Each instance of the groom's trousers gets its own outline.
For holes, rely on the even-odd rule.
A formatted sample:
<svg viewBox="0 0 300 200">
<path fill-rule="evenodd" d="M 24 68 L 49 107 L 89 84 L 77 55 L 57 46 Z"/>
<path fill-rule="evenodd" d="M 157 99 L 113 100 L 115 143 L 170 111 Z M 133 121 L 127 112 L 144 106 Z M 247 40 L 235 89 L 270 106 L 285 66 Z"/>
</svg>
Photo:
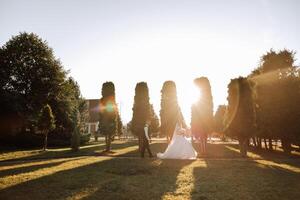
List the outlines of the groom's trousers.
<svg viewBox="0 0 300 200">
<path fill-rule="evenodd" d="M 142 138 L 141 147 L 141 157 L 144 157 L 145 151 L 146 150 L 148 151 L 149 157 L 153 157 L 152 152 L 151 153 L 149 142 L 146 137 L 142 137 L 141 140 Z"/>
</svg>

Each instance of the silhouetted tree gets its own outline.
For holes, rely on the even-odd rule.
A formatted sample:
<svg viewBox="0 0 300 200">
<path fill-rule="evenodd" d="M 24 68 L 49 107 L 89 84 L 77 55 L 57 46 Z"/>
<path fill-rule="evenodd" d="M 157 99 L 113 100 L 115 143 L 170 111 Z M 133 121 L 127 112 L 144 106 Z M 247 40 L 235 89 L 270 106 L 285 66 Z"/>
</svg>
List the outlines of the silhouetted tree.
<svg viewBox="0 0 300 200">
<path fill-rule="evenodd" d="M 225 140 L 224 133 L 224 119 L 226 111 L 226 105 L 219 105 L 217 110 L 214 116 L 214 130 L 219 133 L 222 134 L 222 139 Z"/>
<path fill-rule="evenodd" d="M 294 58 L 295 52 L 285 49 L 278 52 L 276 52 L 271 49 L 270 51 L 265 54 L 261 57 L 261 64 L 259 68 L 260 73 L 265 73 L 280 70 L 289 68 L 293 67 L 294 61 L 295 60 Z"/>
<path fill-rule="evenodd" d="M 117 135 L 120 136 L 123 134 L 123 122 L 122 122 L 120 114 L 118 112 L 117 121 L 118 123 L 117 124 L 118 128 L 117 126 Z"/>
<path fill-rule="evenodd" d="M 226 113 L 225 122 L 225 133 L 230 136 L 238 139 L 240 147 L 240 151 L 242 156 L 247 156 L 247 149 L 249 138 L 252 137 L 255 131 L 255 114 L 253 98 L 254 98 L 254 94 L 252 90 L 253 83 L 245 78 L 241 77 L 236 79 L 232 79 L 228 86 L 228 105 Z"/>
<path fill-rule="evenodd" d="M 255 100 L 256 104 L 257 125 L 258 129 L 257 136 L 259 138 L 263 138 L 265 142 L 265 147 L 271 150 L 273 149 L 272 140 L 281 139 L 284 151 L 288 153 L 291 151 L 291 143 L 298 140 L 299 131 L 300 125 L 299 127 L 300 109 L 299 104 L 294 100 L 299 98 L 299 92 L 300 82 L 298 69 L 294 65 L 294 51 L 284 50 L 277 52 L 271 50 L 262 56 L 260 66 L 248 77 L 256 83 L 255 92 L 256 90 L 256 96 Z M 267 144 L 266 139 L 270 142 Z"/>
<path fill-rule="evenodd" d="M 44 143 L 43 150 L 45 151 L 47 148 L 48 137 L 48 133 L 54 129 L 55 127 L 55 122 L 51 107 L 47 104 L 48 105 L 44 106 L 40 113 L 38 121 L 39 128 L 44 136 Z"/>
<path fill-rule="evenodd" d="M 206 153 L 207 136 L 212 133 L 214 127 L 213 108 L 213 102 L 209 80 L 205 77 L 202 77 L 195 79 L 194 82 L 201 92 L 201 96 L 199 100 L 192 106 L 191 127 L 192 131 L 192 135 L 196 137 L 200 142 L 200 152 L 202 153 Z"/>
<path fill-rule="evenodd" d="M 177 122 L 181 123 L 185 128 L 187 126 L 186 125 L 180 108 L 178 104 L 177 97 L 176 84 L 172 81 L 165 81 L 161 90 L 161 108 L 160 112 L 161 126 L 161 133 L 162 135 L 166 135 L 169 142 L 172 138 L 173 134 Z"/>
<path fill-rule="evenodd" d="M 151 107 L 149 101 L 149 93 L 148 86 L 146 82 L 140 82 L 136 84 L 135 91 L 134 102 L 132 110 L 133 110 L 133 114 L 131 122 L 131 128 L 133 135 L 138 136 L 139 140 L 139 147 L 140 149 L 142 140 L 141 138 L 144 133 L 144 128 L 145 124 L 150 122 L 151 116 Z"/>
<path fill-rule="evenodd" d="M 111 147 L 111 142 L 113 141 L 114 137 L 118 132 L 118 112 L 117 105 L 115 99 L 115 88 L 113 83 L 111 82 L 104 82 L 102 86 L 102 97 L 100 100 L 99 124 L 99 133 L 105 136 L 106 150 L 106 151 L 110 151 Z"/>
<path fill-rule="evenodd" d="M 153 133 L 157 133 L 159 130 L 159 125 L 160 127 L 159 120 L 159 119 L 157 115 L 154 110 L 152 103 L 150 106 L 150 110 L 151 116 L 149 130 L 150 134 Z"/>
</svg>

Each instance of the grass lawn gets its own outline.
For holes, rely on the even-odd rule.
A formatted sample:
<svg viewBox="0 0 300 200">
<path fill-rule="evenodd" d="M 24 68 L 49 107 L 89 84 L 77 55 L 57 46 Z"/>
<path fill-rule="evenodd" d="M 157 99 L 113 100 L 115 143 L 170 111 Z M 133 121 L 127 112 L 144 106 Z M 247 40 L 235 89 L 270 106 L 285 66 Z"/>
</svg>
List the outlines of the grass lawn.
<svg viewBox="0 0 300 200">
<path fill-rule="evenodd" d="M 281 199 L 298 199 L 300 195 L 300 161 L 299 154 L 295 152 L 293 158 L 287 158 L 280 151 L 273 153 L 263 151 L 259 152 L 251 150 L 247 159 L 240 158 L 238 153 L 236 144 L 224 143 L 209 144 L 207 156 L 194 161 L 173 160 L 143 159 L 139 158 L 136 142 L 114 141 L 113 152 L 107 155 L 102 154 L 104 143 L 92 143 L 83 147 L 80 152 L 74 153 L 67 148 L 53 149 L 43 153 L 38 150 L 12 151 L 2 151 L 0 157 L 0 199 L 144 199 L 226 199 L 262 199 L 266 200 Z M 151 144 L 153 152 L 163 151 L 166 147 L 165 143 L 158 141 Z"/>
</svg>

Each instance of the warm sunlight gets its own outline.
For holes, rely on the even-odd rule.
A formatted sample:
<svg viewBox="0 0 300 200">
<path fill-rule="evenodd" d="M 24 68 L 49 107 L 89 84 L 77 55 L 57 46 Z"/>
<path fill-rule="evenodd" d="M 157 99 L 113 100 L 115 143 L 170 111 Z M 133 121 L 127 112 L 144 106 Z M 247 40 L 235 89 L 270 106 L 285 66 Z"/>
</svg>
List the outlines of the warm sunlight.
<svg viewBox="0 0 300 200">
<path fill-rule="evenodd" d="M 126 0 L 111 1 L 103 0 L 91 1 L 75 0 L 0 0 L 0 199 L 41 199 L 45 200 L 98 199 L 170 200 L 223 199 L 237 199 L 278 200 L 299 198 L 300 162 L 300 107 L 297 101 L 300 97 L 300 30 L 299 26 L 300 12 L 300 0 L 253 0 L 249 1 L 235 0 L 154 0 L 150 1 Z"/>
<path fill-rule="evenodd" d="M 191 106 L 201 98 L 201 94 L 200 90 L 196 87 L 194 83 L 192 81 L 188 84 L 178 85 L 177 91 L 178 95 L 178 101 L 180 105 L 182 111 L 188 126 L 190 125 L 191 110 Z"/>
</svg>

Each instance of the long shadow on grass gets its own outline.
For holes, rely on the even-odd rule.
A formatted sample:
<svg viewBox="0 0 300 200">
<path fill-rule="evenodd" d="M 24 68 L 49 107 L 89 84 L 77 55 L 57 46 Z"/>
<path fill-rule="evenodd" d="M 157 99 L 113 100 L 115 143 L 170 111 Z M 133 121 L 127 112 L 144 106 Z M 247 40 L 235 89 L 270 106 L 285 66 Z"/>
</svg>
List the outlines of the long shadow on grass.
<svg viewBox="0 0 300 200">
<path fill-rule="evenodd" d="M 284 153 L 285 152 L 277 151 L 271 151 L 264 149 L 258 149 L 251 147 L 249 147 L 248 152 L 257 155 L 260 159 L 273 162 L 279 164 L 284 164 L 300 168 L 300 156 L 298 155 L 291 155 L 289 156 Z M 228 146 L 235 150 L 236 151 L 232 150 L 231 151 L 238 153 L 239 149 L 239 146 L 237 145 L 229 144 L 225 145 Z M 294 160 L 296 162 L 290 162 L 290 160 Z"/>
<path fill-rule="evenodd" d="M 202 158 L 239 158 L 240 156 L 240 154 L 238 152 L 230 150 L 231 149 L 226 148 L 226 143 L 208 143 L 207 146 L 207 151 L 206 155 L 200 155 L 197 157 Z M 198 143 L 194 143 L 193 145 L 196 151 L 199 152 L 199 145 Z"/>
<path fill-rule="evenodd" d="M 32 160 L 41 159 L 65 158 L 69 157 L 90 156 L 99 155 L 99 152 L 103 151 L 105 148 L 105 144 L 106 143 L 102 142 L 97 144 L 87 145 L 81 147 L 80 151 L 76 152 L 72 152 L 70 148 L 66 148 L 62 150 L 56 149 L 49 149 L 49 151 L 42 151 L 36 154 L 29 156 L 25 157 L 17 158 L 2 160 L 0 162 L 0 166 L 2 166 L 6 164 L 6 162 L 19 161 L 25 161 L 32 162 Z M 136 145 L 136 142 L 132 141 L 127 142 L 117 143 L 112 143 L 112 150 L 115 151 L 121 150 L 121 149 Z"/>
<path fill-rule="evenodd" d="M 57 161 L 53 161 L 49 163 L 45 163 L 33 165 L 27 166 L 23 166 L 7 169 L 1 170 L 0 173 L 0 178 L 2 178 L 8 176 L 14 175 L 15 176 L 22 173 L 34 172 L 34 171 L 45 168 L 53 167 L 57 166 L 61 164 L 72 160 L 73 161 L 79 158 L 74 158 L 76 159 L 71 159 L 60 161 L 62 160 Z"/>
<path fill-rule="evenodd" d="M 275 200 L 280 199 L 295 199 L 299 198 L 300 192 L 299 190 L 300 186 L 300 174 L 295 172 L 284 170 L 271 166 L 257 164 L 254 160 L 244 159 L 242 160 L 205 160 L 208 167 L 197 167 L 193 169 L 194 183 L 194 188 L 191 194 L 191 200 L 226 199 L 269 199 Z M 296 160 L 291 160 L 289 164 L 296 162 Z"/>
<path fill-rule="evenodd" d="M 162 161 L 154 159 L 122 158 L 112 158 L 105 160 L 100 160 L 96 162 L 67 170 L 57 172 L 53 174 L 50 173 L 42 177 L 24 182 L 4 189 L 0 193 L 0 199 L 62 199 L 79 197 L 86 199 L 159 199 L 166 193 L 175 191 L 177 186 L 176 184 L 177 176 L 181 169 L 186 165 L 190 164 L 190 161 L 168 160 Z"/>
<path fill-rule="evenodd" d="M 166 194 L 175 192 L 178 186 L 176 183 L 178 174 L 183 167 L 190 164 L 192 161 L 187 161 L 169 160 L 149 162 L 149 160 L 143 161 L 139 161 L 138 165 L 137 163 L 132 165 L 130 164 L 124 169 L 120 169 L 114 168 L 107 171 L 108 172 L 118 176 L 118 177 L 110 180 L 96 189 L 94 192 L 82 199 L 88 200 L 93 199 L 141 199 L 145 200 L 148 199 L 160 199 Z M 155 162 L 161 162 L 158 166 Z"/>
</svg>

